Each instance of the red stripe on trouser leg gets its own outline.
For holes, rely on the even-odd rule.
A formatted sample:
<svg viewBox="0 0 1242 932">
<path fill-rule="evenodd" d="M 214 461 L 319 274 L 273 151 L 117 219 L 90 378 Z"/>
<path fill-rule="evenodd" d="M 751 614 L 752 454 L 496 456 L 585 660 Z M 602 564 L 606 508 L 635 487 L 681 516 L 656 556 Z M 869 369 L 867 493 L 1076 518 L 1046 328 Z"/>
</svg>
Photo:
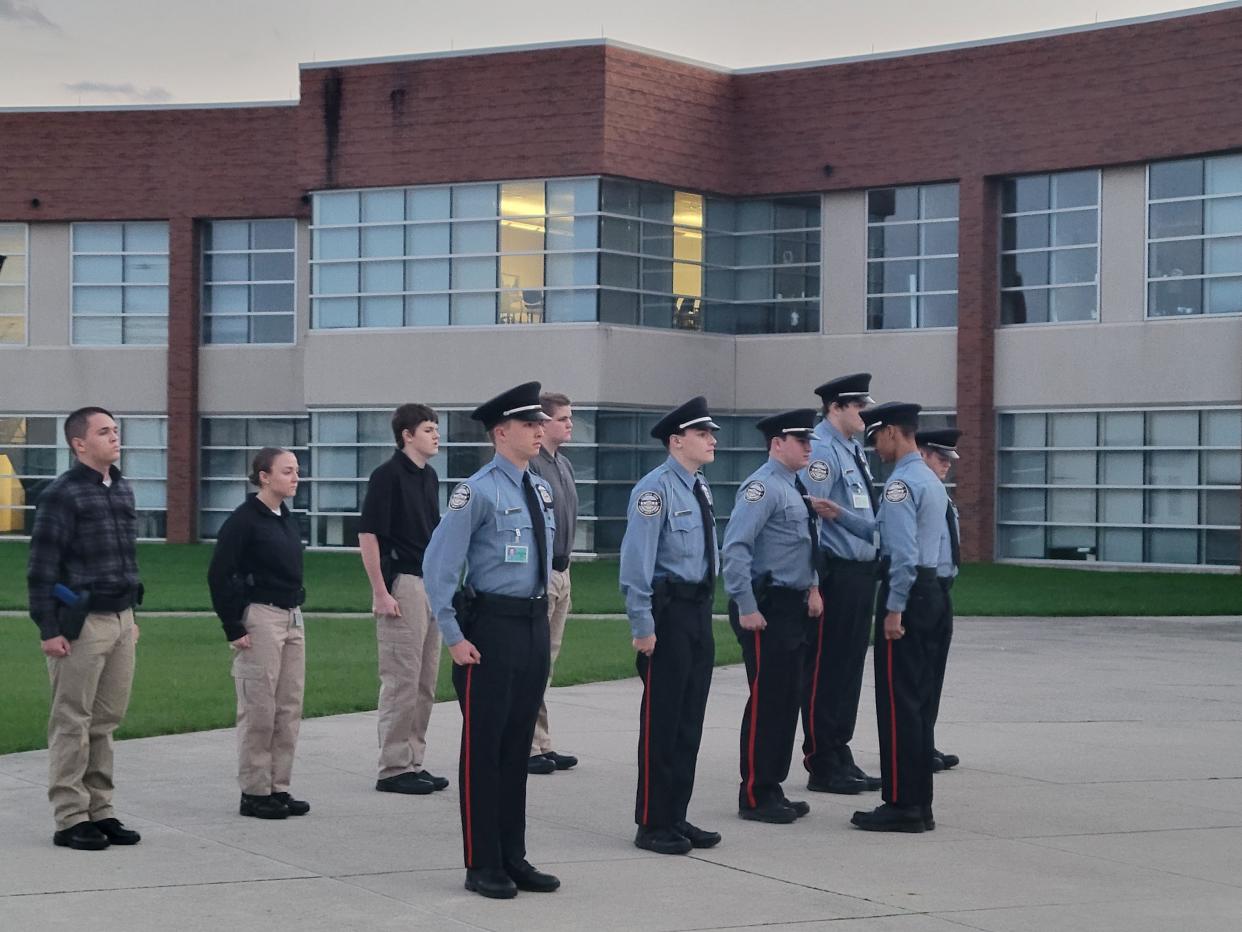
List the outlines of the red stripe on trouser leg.
<svg viewBox="0 0 1242 932">
<path fill-rule="evenodd" d="M 471 692 L 473 665 L 469 665 L 466 672 L 466 694 L 464 706 L 463 737 L 464 735 L 463 758 L 464 785 L 462 789 L 464 800 L 465 834 L 466 860 L 468 868 L 473 866 L 472 823 L 471 777 Z"/>
<path fill-rule="evenodd" d="M 819 676 L 824 632 L 825 610 L 819 615 L 814 669 L 812 677 L 812 682 L 807 719 L 811 749 L 809 753 L 804 755 L 804 767 L 817 750 L 817 744 L 815 732 L 815 716 L 814 712 L 819 681 Z"/>
<path fill-rule="evenodd" d="M 752 809 L 757 805 L 754 794 L 755 772 L 755 752 L 759 695 L 759 680 L 761 668 L 760 639 L 760 633 L 757 629 L 754 633 L 755 665 L 755 675 L 752 683 L 751 698 L 750 731 L 748 745 L 748 764 L 747 797 L 748 803 Z"/>
<path fill-rule="evenodd" d="M 645 686 L 643 721 L 644 744 L 643 753 L 643 815 L 642 824 L 647 826 L 649 815 L 650 759 L 651 727 L 651 686 L 653 663 L 653 654 L 648 656 L 648 668 Z"/>
<path fill-rule="evenodd" d="M 898 764 L 897 725 L 893 679 L 893 640 L 888 640 L 886 644 L 887 648 L 887 683 L 890 708 L 890 729 L 892 780 L 892 800 L 893 804 L 898 804 L 898 787 L 899 783 Z"/>
</svg>

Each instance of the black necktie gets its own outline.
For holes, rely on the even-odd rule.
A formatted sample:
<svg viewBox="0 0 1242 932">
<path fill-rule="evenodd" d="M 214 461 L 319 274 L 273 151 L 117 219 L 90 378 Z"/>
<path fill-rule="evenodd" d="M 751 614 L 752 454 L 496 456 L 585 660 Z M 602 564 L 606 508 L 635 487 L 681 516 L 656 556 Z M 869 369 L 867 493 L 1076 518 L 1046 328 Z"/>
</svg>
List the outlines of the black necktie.
<svg viewBox="0 0 1242 932">
<path fill-rule="evenodd" d="M 547 534 L 542 505 L 532 483 L 529 472 L 523 474 L 523 490 L 526 503 L 531 519 L 535 542 L 538 549 L 539 575 L 541 585 L 546 592 L 548 576 L 547 571 Z"/>
<path fill-rule="evenodd" d="M 706 489 L 701 480 L 696 477 L 694 488 L 694 493 L 700 509 L 704 535 L 704 552 L 707 563 L 707 570 L 705 581 L 710 585 L 714 584 L 715 560 L 714 515 L 712 507 L 708 499 Z"/>
<path fill-rule="evenodd" d="M 960 548 L 959 531 L 952 501 L 950 500 L 947 506 L 946 516 L 950 541 L 952 563 L 955 568 L 960 567 Z"/>
<path fill-rule="evenodd" d="M 808 523 L 811 539 L 811 560 L 813 569 L 818 569 L 819 563 L 819 549 L 817 516 L 809 499 L 806 487 L 797 474 L 794 475 L 794 486 L 801 497 L 808 513 Z"/>
<path fill-rule="evenodd" d="M 858 448 L 855 445 L 852 449 L 853 457 L 862 477 L 862 481 L 867 491 L 871 503 L 873 514 L 878 514 L 879 503 L 877 495 L 870 477 L 870 473 Z"/>
</svg>

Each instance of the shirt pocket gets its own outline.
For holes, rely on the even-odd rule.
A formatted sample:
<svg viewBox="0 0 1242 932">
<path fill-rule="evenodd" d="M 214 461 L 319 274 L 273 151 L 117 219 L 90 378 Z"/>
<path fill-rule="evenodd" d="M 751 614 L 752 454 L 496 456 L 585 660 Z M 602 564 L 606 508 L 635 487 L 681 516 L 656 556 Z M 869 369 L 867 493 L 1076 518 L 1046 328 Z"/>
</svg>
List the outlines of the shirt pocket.
<svg viewBox="0 0 1242 932">
<path fill-rule="evenodd" d="M 695 556 L 701 551 L 703 538 L 702 519 L 697 509 L 691 510 L 680 509 L 670 513 L 668 521 L 669 537 L 674 551 L 683 557 Z"/>
<path fill-rule="evenodd" d="M 533 527 L 528 509 L 522 507 L 512 511 L 497 510 L 495 517 L 495 526 L 502 543 L 507 544 L 515 543 L 534 544 Z"/>
</svg>

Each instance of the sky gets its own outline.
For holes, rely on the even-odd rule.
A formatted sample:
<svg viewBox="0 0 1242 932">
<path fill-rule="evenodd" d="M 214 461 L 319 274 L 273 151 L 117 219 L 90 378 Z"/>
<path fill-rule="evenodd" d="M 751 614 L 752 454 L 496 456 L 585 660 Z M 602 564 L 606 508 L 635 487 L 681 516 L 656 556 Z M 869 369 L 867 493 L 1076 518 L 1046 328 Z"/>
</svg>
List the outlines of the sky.
<svg viewBox="0 0 1242 932">
<path fill-rule="evenodd" d="M 293 100 L 297 97 L 299 63 L 604 37 L 730 68 L 744 68 L 910 49 L 1103 22 L 1202 6 L 1201 2 L 1164 0 L 762 0 L 459 0 L 21 0 L 0 0 L 0 107 L 29 107 Z"/>
</svg>

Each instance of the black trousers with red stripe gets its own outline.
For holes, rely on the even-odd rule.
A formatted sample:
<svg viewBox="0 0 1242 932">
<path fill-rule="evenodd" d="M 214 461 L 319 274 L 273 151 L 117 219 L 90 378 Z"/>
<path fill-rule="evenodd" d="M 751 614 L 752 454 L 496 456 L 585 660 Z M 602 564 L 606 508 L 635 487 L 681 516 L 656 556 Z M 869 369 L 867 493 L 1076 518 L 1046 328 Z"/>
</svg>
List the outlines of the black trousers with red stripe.
<svg viewBox="0 0 1242 932">
<path fill-rule="evenodd" d="M 497 868 L 525 858 L 525 817 L 527 764 L 537 716 L 543 697 L 549 670 L 550 639 L 545 599 L 542 613 L 519 615 L 481 610 L 463 627 L 463 632 L 482 656 L 479 664 L 452 667 L 452 678 L 463 717 L 458 783 L 463 833 L 464 859 L 466 868 Z"/>
<path fill-rule="evenodd" d="M 881 763 L 882 799 L 897 806 L 931 805 L 933 792 L 931 761 L 933 738 L 937 667 L 949 629 L 948 603 L 944 591 L 931 572 L 922 571 L 912 588 L 901 620 L 906 633 L 900 639 L 888 640 L 883 636 L 888 590 L 886 581 L 881 587 L 876 613 L 874 658 L 877 719 Z"/>
<path fill-rule="evenodd" d="M 821 593 L 824 605 L 824 614 L 815 632 L 806 666 L 802 708 L 804 767 L 813 775 L 825 778 L 846 761 L 845 752 L 854 734 L 876 590 L 876 563 L 849 561 L 832 558 L 821 572 Z"/>
<path fill-rule="evenodd" d="M 737 603 L 729 602 L 730 622 L 741 646 L 750 692 L 743 713 L 740 734 L 740 770 L 739 809 L 755 809 L 782 795 L 781 785 L 788 776 L 798 723 L 806 648 L 810 623 L 806 611 L 806 592 L 783 588 L 769 588 L 759 600 L 759 609 L 768 624 L 762 632 L 741 629 Z"/>
<path fill-rule="evenodd" d="M 931 714 L 933 729 L 937 721 L 953 631 L 953 609 L 950 591 L 953 582 L 952 578 L 939 577 L 939 582 L 944 591 L 947 605 L 947 613 L 946 630 L 941 645 L 941 649 L 937 658 L 934 691 Z M 933 735 L 933 749 L 935 744 Z"/>
<path fill-rule="evenodd" d="M 712 596 L 708 593 L 693 599 L 670 597 L 653 605 L 657 643 L 652 655 L 637 654 L 636 667 L 644 685 L 641 704 L 635 820 L 638 825 L 663 829 L 685 820 L 692 792 L 705 712 L 714 663 L 714 642 L 711 624 Z"/>
</svg>

